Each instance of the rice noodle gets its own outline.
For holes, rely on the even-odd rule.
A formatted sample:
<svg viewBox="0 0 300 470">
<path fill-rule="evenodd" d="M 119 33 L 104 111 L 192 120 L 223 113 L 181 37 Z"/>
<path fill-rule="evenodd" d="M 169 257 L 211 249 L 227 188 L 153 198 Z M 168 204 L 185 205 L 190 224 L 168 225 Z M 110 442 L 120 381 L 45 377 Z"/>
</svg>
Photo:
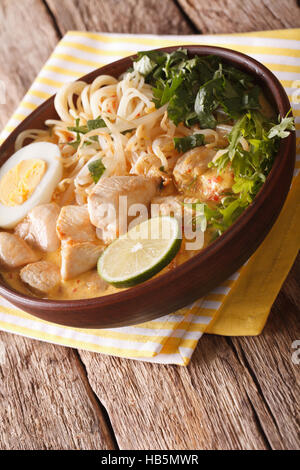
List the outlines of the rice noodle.
<svg viewBox="0 0 300 470">
<path fill-rule="evenodd" d="M 216 127 L 216 131 L 218 131 L 225 132 L 226 134 L 230 133 L 233 127 L 233 126 L 228 125 L 224 124 L 218 124 Z"/>
<path fill-rule="evenodd" d="M 181 123 L 177 126 L 169 119 L 167 111 L 168 103 L 157 109 L 154 104 L 152 88 L 136 70 L 122 75 L 119 80 L 109 75 L 101 75 L 90 84 L 80 81 L 64 85 L 55 96 L 54 105 L 60 119 L 48 119 L 45 123 L 49 130 L 32 129 L 22 132 L 16 139 L 16 150 L 22 147 L 26 139 L 34 141 L 48 141 L 56 143 L 60 147 L 62 164 L 64 168 L 64 177 L 57 187 L 54 195 L 61 203 L 75 199 L 78 204 L 85 204 L 88 194 L 94 186 L 88 167 L 89 162 L 101 159 L 104 166 L 106 175 L 115 175 L 138 174 L 164 176 L 173 169 L 179 156 L 174 145 L 174 137 L 184 137 L 197 133 L 204 134 L 207 147 L 218 146 L 219 132 L 221 136 L 230 132 L 232 126 L 218 125 L 216 130 L 208 129 L 188 128 Z M 104 121 L 104 127 L 94 128 L 88 122 L 100 118 Z M 225 151 L 218 150 L 215 159 Z M 85 132 L 78 132 L 83 128 Z"/>
<path fill-rule="evenodd" d="M 220 157 L 224 154 L 228 152 L 228 149 L 220 149 L 220 151 L 219 149 L 213 158 L 212 161 L 214 162 Z"/>
<path fill-rule="evenodd" d="M 49 133 L 47 131 L 35 129 L 29 129 L 31 130 L 26 130 L 20 133 L 17 137 L 15 143 L 15 149 L 16 151 L 20 149 L 23 146 L 26 139 L 30 139 L 36 141 L 43 141 L 47 140 L 47 137 L 51 138 L 50 137 Z"/>
</svg>

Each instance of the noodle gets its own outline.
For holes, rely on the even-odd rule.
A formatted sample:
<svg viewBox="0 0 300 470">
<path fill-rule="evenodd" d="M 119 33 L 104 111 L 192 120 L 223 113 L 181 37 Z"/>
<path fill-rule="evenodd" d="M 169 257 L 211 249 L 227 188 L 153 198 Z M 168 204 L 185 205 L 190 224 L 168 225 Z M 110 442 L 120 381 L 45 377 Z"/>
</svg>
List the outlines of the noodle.
<svg viewBox="0 0 300 470">
<path fill-rule="evenodd" d="M 118 78 L 108 75 L 100 75 L 90 84 L 82 80 L 64 85 L 53 99 L 57 118 L 45 120 L 44 130 L 32 129 L 21 132 L 15 140 L 16 151 L 30 141 L 54 143 L 27 147 L 16 157 L 36 154 L 30 150 L 35 147 L 37 157 L 26 163 L 19 172 L 18 164 L 1 185 L 1 194 L 10 193 L 10 187 L 17 187 L 22 197 L 29 192 L 31 175 L 36 179 L 45 173 L 36 201 L 45 216 L 30 215 L 30 203 L 11 221 L 18 225 L 7 225 L 10 209 L 2 215 L 3 227 L 15 228 L 16 235 L 39 247 L 38 235 L 56 244 L 44 250 L 44 244 L 38 252 L 38 259 L 48 260 L 48 253 L 57 250 L 50 268 L 60 280 L 47 294 L 48 298 L 64 297 L 66 291 L 71 299 L 79 287 L 86 291 L 77 298 L 103 295 L 97 275 L 90 293 L 86 276 L 96 274 L 95 269 L 100 255 L 105 247 L 135 224 L 148 217 L 165 216 L 175 217 L 184 240 L 177 254 L 163 242 L 162 249 L 169 248 L 161 259 L 169 263 L 165 270 L 172 269 L 186 260 L 228 229 L 254 199 L 270 169 L 276 151 L 279 134 L 286 136 L 294 127 L 293 118 L 286 117 L 278 124 L 264 118 L 258 99 L 259 89 L 243 71 L 236 72 L 213 56 L 190 59 L 185 48 L 171 53 L 153 51 L 140 53 L 132 68 Z M 135 243 L 129 253 L 126 247 L 108 261 L 116 272 L 124 265 L 124 276 L 139 272 L 138 276 L 128 277 L 128 281 L 139 282 L 154 271 L 139 261 L 142 257 L 157 260 L 155 267 L 162 268 L 159 257 L 160 232 L 158 242 L 145 244 Z M 30 270 L 32 263 L 15 273 L 22 288 L 28 282 L 22 278 L 23 269 Z M 28 285 L 39 291 L 39 278 L 34 274 L 35 280 Z M 38 160 L 44 153 L 45 163 Z"/>
<path fill-rule="evenodd" d="M 174 168 L 178 155 L 174 145 L 174 137 L 188 136 L 196 133 L 205 135 L 207 148 L 218 146 L 219 136 L 218 131 L 228 133 L 231 126 L 222 125 L 217 131 L 209 129 L 188 128 L 181 123 L 177 126 L 169 119 L 166 104 L 156 109 L 152 100 L 153 95 L 151 86 L 145 83 L 144 77 L 135 71 L 125 74 L 118 79 L 108 75 L 100 75 L 90 85 L 82 81 L 65 84 L 56 95 L 54 103 L 59 119 L 48 119 L 45 123 L 49 130 L 28 130 L 21 133 L 16 140 L 16 149 L 21 148 L 27 138 L 35 141 L 46 140 L 56 143 L 60 148 L 64 172 L 64 177 L 55 190 L 54 198 L 62 201 L 75 199 L 78 204 L 85 204 L 88 193 L 94 185 L 88 169 L 88 163 L 101 158 L 107 176 L 136 174 L 151 175 L 159 175 L 168 181 L 166 173 Z M 88 126 L 99 118 L 103 121 L 103 127 Z"/>
</svg>

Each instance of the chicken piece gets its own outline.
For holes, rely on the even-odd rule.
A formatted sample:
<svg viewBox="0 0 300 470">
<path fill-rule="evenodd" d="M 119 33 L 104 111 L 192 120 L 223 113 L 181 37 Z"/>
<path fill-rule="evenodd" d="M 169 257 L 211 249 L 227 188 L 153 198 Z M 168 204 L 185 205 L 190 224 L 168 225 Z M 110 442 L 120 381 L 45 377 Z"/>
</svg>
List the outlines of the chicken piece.
<svg viewBox="0 0 300 470">
<path fill-rule="evenodd" d="M 60 271 L 58 267 L 52 263 L 45 261 L 37 261 L 39 262 L 29 264 L 24 267 L 20 272 L 20 276 L 22 281 L 27 284 L 33 289 L 39 292 L 43 293 L 47 293 L 53 288 L 60 282 Z"/>
<path fill-rule="evenodd" d="M 172 216 L 180 218 L 182 217 L 183 206 L 182 202 L 183 198 L 179 196 L 169 196 L 163 197 L 157 196 L 152 199 L 151 204 L 151 216 L 161 215 L 166 216 Z M 160 207 L 155 207 L 154 205 L 158 205 Z"/>
<path fill-rule="evenodd" d="M 88 271 L 92 269 L 96 266 L 99 257 L 103 250 L 103 246 L 96 242 L 87 241 L 85 242 L 72 242 L 62 242 L 61 259 L 61 276 L 63 280 L 68 280 L 73 278 L 84 272 Z"/>
<path fill-rule="evenodd" d="M 97 236 L 102 239 L 105 243 L 109 243 L 118 236 L 127 231 L 128 223 L 133 219 L 135 215 L 129 217 L 130 207 L 134 204 L 143 205 L 146 209 L 158 189 L 159 180 L 154 178 L 147 178 L 143 176 L 114 176 L 110 177 L 102 177 L 97 184 L 88 198 L 88 209 L 91 221 L 97 228 Z M 122 209 L 120 212 L 120 201 L 122 205 Z"/>
<path fill-rule="evenodd" d="M 86 206 L 79 206 L 71 205 L 69 206 L 65 206 L 61 209 L 56 225 L 56 230 L 60 240 L 73 241 L 96 241 L 96 234 L 95 227 L 91 224 L 88 211 Z"/>
<path fill-rule="evenodd" d="M 187 236 L 188 242 L 192 239 L 193 241 L 197 231 L 197 241 L 200 240 L 200 244 L 196 245 L 202 247 L 203 243 L 202 241 L 203 237 L 199 230 L 195 231 L 195 219 L 197 216 L 197 211 L 200 207 L 198 197 L 191 198 L 178 195 L 177 196 L 157 197 L 153 198 L 151 202 L 151 216 L 154 217 L 158 215 L 175 217 L 179 223 L 181 234 Z M 154 208 L 153 204 L 158 204 L 158 208 Z M 188 251 L 193 249 L 189 248 Z"/>
<path fill-rule="evenodd" d="M 217 151 L 203 146 L 190 150 L 179 157 L 173 171 L 174 178 L 177 186 L 179 190 L 183 191 L 190 188 L 195 180 L 207 170 L 208 163 L 212 160 Z"/>
<path fill-rule="evenodd" d="M 44 204 L 37 206 L 30 211 L 27 216 L 22 222 L 18 224 L 15 230 L 16 234 L 33 246 L 47 252 L 52 252 L 57 250 L 60 246 L 60 242 L 56 232 L 56 223 L 60 210 L 59 206 L 55 203 L 51 203 L 47 204 Z"/>
<path fill-rule="evenodd" d="M 25 265 L 29 263 L 35 262 L 39 260 L 39 257 L 25 241 L 21 238 L 14 234 L 9 233 L 5 232 L 0 232 L 0 264 L 7 268 L 17 268 Z"/>
<path fill-rule="evenodd" d="M 219 174 L 216 168 L 207 170 L 201 177 L 200 180 L 200 188 L 202 199 L 206 200 L 210 200 L 218 202 L 220 198 L 226 191 L 231 190 L 232 186 L 234 183 L 234 176 L 232 171 L 228 168 L 223 171 Z"/>
</svg>

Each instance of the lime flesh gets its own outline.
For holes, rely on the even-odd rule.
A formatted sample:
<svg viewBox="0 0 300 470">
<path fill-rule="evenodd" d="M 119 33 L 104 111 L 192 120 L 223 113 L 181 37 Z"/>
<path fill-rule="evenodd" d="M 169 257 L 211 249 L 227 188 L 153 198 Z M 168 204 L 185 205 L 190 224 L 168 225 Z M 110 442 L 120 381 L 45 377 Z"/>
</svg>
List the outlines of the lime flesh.
<svg viewBox="0 0 300 470">
<path fill-rule="evenodd" d="M 98 273 L 105 281 L 117 287 L 131 287 L 147 280 L 156 274 L 169 264 L 179 250 L 181 243 L 180 231 L 178 221 L 173 217 L 166 216 L 152 218 L 145 221 L 136 226 L 110 244 L 105 250 L 98 261 Z"/>
</svg>

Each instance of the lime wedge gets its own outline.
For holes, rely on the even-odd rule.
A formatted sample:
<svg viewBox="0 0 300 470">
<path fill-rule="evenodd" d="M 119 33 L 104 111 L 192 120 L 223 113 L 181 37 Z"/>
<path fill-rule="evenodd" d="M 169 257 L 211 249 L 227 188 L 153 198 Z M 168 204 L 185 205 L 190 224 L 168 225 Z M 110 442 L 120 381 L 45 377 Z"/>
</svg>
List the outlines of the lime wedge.
<svg viewBox="0 0 300 470">
<path fill-rule="evenodd" d="M 131 229 L 124 235 L 112 242 L 104 251 L 98 261 L 98 273 L 105 281 L 117 287 L 130 287 L 147 280 L 156 274 L 166 266 L 172 260 L 179 250 L 181 243 L 180 229 L 177 221 L 174 217 L 164 216 L 149 219 L 137 225 Z"/>
</svg>

